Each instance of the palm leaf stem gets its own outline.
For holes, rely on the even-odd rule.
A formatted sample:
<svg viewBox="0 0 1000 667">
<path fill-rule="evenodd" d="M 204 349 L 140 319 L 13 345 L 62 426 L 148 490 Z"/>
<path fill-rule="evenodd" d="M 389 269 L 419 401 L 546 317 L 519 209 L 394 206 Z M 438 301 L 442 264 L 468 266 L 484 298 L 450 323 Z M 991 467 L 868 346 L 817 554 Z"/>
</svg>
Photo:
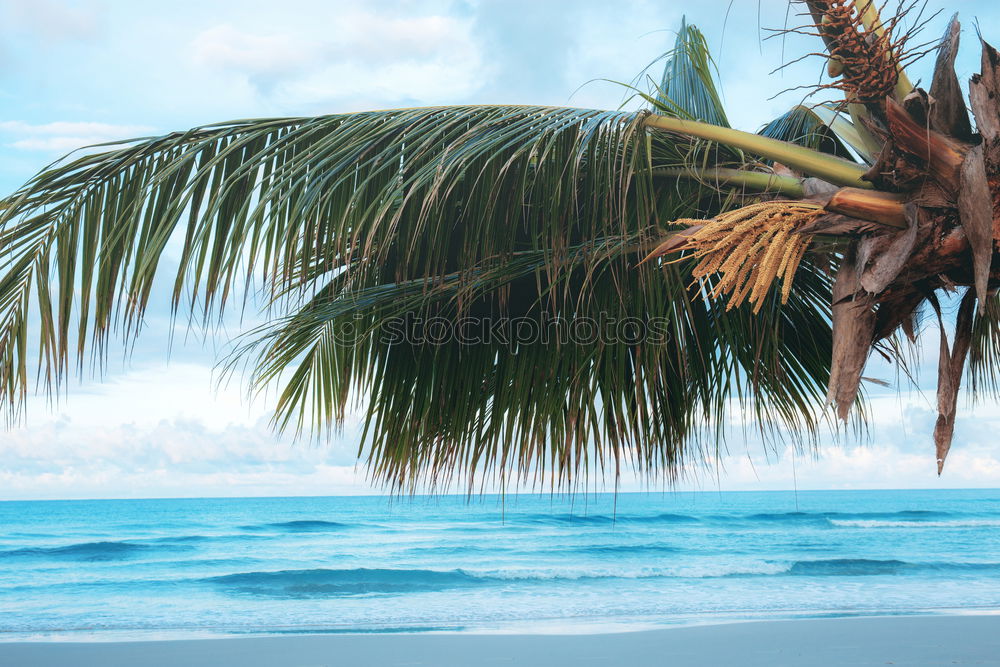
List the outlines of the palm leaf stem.
<svg viewBox="0 0 1000 667">
<path fill-rule="evenodd" d="M 700 122 L 653 114 L 648 114 L 642 122 L 648 128 L 701 138 L 780 162 L 788 167 L 841 186 L 869 189 L 874 188 L 870 182 L 862 180 L 867 168 L 840 158 L 787 142 L 747 132 Z"/>
<path fill-rule="evenodd" d="M 868 128 L 868 123 L 873 122 L 869 110 L 862 104 L 855 102 L 847 103 L 847 109 L 854 128 L 868 155 L 872 159 L 880 153 L 883 142 L 876 138 Z"/>
<path fill-rule="evenodd" d="M 804 190 L 801 180 L 792 176 L 783 176 L 769 172 L 757 171 L 748 171 L 730 168 L 711 168 L 703 169 L 691 167 L 679 167 L 677 168 L 654 168 L 652 172 L 655 178 L 686 178 L 709 184 L 740 186 L 752 190 L 780 194 L 787 197 L 799 199 L 805 196 Z"/>
<path fill-rule="evenodd" d="M 825 205 L 826 210 L 862 220 L 873 222 L 892 227 L 904 229 L 908 226 L 903 196 L 893 193 L 863 190 L 852 188 L 843 188 L 835 193 Z"/>
</svg>

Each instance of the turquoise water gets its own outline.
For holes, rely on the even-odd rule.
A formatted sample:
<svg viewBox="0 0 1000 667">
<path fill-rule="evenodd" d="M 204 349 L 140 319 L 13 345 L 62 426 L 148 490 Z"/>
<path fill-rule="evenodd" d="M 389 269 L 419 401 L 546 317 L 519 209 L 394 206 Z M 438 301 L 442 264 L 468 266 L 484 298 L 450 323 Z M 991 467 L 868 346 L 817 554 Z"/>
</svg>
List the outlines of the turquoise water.
<svg viewBox="0 0 1000 667">
<path fill-rule="evenodd" d="M 0 639 L 63 638 L 181 637 L 252 633 L 434 631 L 586 631 L 755 618 L 1000 611 L 1000 490 L 968 491 L 872 491 L 628 494 L 586 497 L 510 496 L 503 504 L 497 497 L 396 499 L 361 497 L 0 502 Z"/>
</svg>

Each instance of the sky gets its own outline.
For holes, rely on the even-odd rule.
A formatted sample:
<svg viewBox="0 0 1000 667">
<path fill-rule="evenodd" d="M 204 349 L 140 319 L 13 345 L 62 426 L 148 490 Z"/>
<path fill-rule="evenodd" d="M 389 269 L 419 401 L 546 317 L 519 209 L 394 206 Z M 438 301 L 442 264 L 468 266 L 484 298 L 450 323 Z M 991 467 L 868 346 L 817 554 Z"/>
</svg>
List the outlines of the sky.
<svg viewBox="0 0 1000 667">
<path fill-rule="evenodd" d="M 151 135 L 235 118 L 312 115 L 393 107 L 469 103 L 521 103 L 617 109 L 627 97 L 624 87 L 669 48 L 682 17 L 703 29 L 718 64 L 724 100 L 733 125 L 751 132 L 800 101 L 803 93 L 786 89 L 816 80 L 824 63 L 812 58 L 772 74 L 773 70 L 820 45 L 798 38 L 761 40 L 796 17 L 780 0 L 616 0 L 282 0 L 177 0 L 164 4 L 127 0 L 0 0 L 0 191 L 11 192 L 51 161 L 76 148 L 108 140 Z M 59 403 L 32 396 L 24 423 L 0 432 L 0 499 L 363 494 L 379 492 L 356 464 L 358 420 L 349 418 L 342 433 L 326 442 L 298 442 L 268 429 L 268 397 L 249 402 L 238 379 L 222 386 L 213 366 L 238 324 L 209 336 L 180 334 L 168 352 L 171 326 L 165 299 L 152 305 L 147 328 L 130 357 L 113 351 L 105 375 L 72 382 Z M 962 396 L 954 446 L 943 478 L 936 477 L 933 448 L 936 335 L 929 331 L 922 342 L 919 383 L 897 383 L 893 370 L 873 362 L 865 374 L 892 382 L 888 390 L 872 385 L 869 433 L 824 433 L 816 450 L 768 449 L 754 435 L 729 437 L 724 454 L 682 479 L 680 489 L 737 490 L 844 488 L 1000 487 L 1000 405 L 987 397 Z M 1000 33 L 1000 6 L 990 1 L 948 2 L 963 18 L 963 49 L 956 66 L 962 83 L 979 68 L 974 21 L 987 36 Z M 948 16 L 942 13 L 927 27 L 927 40 L 942 35 Z M 929 61 L 913 67 L 910 78 L 929 86 Z M 646 488 L 637 480 L 625 479 L 622 490 Z"/>
</svg>

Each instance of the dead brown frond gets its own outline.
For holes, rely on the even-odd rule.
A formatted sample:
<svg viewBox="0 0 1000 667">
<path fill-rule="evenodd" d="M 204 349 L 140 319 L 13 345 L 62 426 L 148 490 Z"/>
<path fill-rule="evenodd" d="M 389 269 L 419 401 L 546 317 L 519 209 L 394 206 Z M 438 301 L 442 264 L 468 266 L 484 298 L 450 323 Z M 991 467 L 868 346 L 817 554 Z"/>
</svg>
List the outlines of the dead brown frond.
<svg viewBox="0 0 1000 667">
<path fill-rule="evenodd" d="M 728 310 L 748 300 L 754 307 L 754 313 L 759 312 L 766 295 L 777 278 L 782 279 L 782 302 L 787 301 L 795 272 L 812 239 L 811 235 L 797 232 L 826 212 L 819 204 L 797 201 L 765 201 L 723 213 L 711 220 L 678 220 L 677 224 L 700 227 L 685 235 L 680 249 L 692 250 L 692 256 L 701 260 L 691 272 L 696 279 L 704 279 L 719 273 L 718 279 L 707 289 L 712 300 L 729 293 Z"/>
</svg>

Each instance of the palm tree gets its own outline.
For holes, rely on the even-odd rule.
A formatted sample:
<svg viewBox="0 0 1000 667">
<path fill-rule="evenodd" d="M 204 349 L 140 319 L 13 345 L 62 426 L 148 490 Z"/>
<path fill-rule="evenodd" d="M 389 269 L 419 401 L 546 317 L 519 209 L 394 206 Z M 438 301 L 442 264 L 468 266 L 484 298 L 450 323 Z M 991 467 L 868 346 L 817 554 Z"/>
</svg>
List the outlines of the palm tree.
<svg viewBox="0 0 1000 667">
<path fill-rule="evenodd" d="M 918 314 L 928 309 L 942 323 L 941 290 L 962 294 L 950 344 L 942 325 L 936 439 L 939 474 L 951 442 L 959 382 L 967 363 L 975 386 L 993 389 L 1000 336 L 993 240 L 1000 237 L 1000 55 L 983 42 L 983 70 L 970 83 L 973 132 L 953 66 L 960 30 L 954 18 L 939 46 L 930 93 L 911 86 L 903 67 L 922 52 L 910 39 L 925 22 L 914 14 L 909 31 L 901 29 L 910 6 L 883 21 L 868 0 L 808 0 L 801 31 L 823 39 L 829 83 L 843 99 L 836 104 L 799 105 L 755 134 L 729 128 L 702 33 L 684 24 L 666 61 L 663 80 L 640 95 L 648 107 L 638 112 L 519 106 L 460 106 L 228 122 L 116 145 L 50 166 L 0 204 L 0 381 L 11 416 L 19 415 L 36 357 L 39 382 L 53 391 L 87 359 L 101 360 L 116 332 L 127 342 L 140 333 L 154 280 L 173 280 L 172 312 L 204 327 L 232 308 L 263 300 L 269 319 L 237 340 L 224 368 L 246 368 L 252 389 L 278 385 L 275 426 L 314 434 L 338 426 L 353 405 L 365 414 L 361 450 L 374 478 L 398 487 L 493 478 L 501 484 L 532 477 L 570 486 L 591 468 L 672 476 L 716 447 L 728 413 L 748 413 L 767 435 L 810 437 L 822 426 L 828 402 L 844 420 L 858 399 L 863 369 L 872 349 L 901 364 Z M 180 243 L 178 266 L 160 266 L 171 238 Z"/>
</svg>

